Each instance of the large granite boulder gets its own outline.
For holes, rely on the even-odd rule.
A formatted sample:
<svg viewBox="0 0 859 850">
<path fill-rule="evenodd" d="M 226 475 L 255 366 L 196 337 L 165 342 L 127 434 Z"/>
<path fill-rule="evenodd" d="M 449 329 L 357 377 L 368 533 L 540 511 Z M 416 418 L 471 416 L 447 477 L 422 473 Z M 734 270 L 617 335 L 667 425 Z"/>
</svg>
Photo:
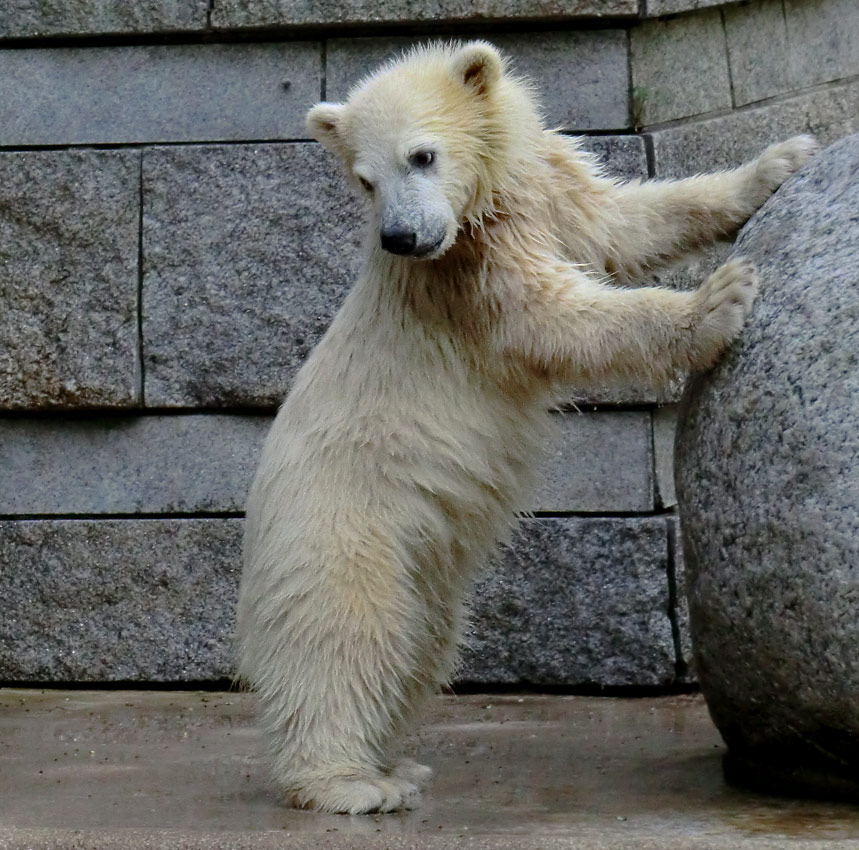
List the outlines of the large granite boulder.
<svg viewBox="0 0 859 850">
<path fill-rule="evenodd" d="M 834 144 L 785 185 L 747 225 L 736 245 L 735 255 L 750 257 L 760 270 L 761 294 L 742 337 L 713 371 L 697 379 L 686 393 L 676 445 L 676 480 L 688 574 L 691 623 L 697 671 L 713 718 L 727 743 L 726 774 L 735 782 L 776 791 L 859 800 L 859 134 Z"/>
</svg>

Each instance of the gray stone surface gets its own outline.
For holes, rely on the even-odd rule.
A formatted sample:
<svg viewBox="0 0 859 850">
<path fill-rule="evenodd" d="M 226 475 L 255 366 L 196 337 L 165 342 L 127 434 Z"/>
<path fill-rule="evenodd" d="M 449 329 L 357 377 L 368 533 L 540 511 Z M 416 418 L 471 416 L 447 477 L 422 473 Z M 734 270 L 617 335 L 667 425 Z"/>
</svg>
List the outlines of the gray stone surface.
<svg viewBox="0 0 859 850">
<path fill-rule="evenodd" d="M 824 146 L 850 133 L 859 132 L 859 82 L 850 82 L 824 88 L 762 106 L 654 132 L 653 137 L 656 173 L 658 177 L 676 177 L 738 165 L 755 156 L 767 145 L 799 133 L 813 133 Z"/>
<path fill-rule="evenodd" d="M 738 0 L 643 0 L 646 15 L 652 17 L 686 12 L 721 5 L 727 5 L 738 2 Z"/>
<path fill-rule="evenodd" d="M 559 414 L 560 438 L 553 444 L 532 509 L 543 512 L 586 512 L 590 513 L 625 512 L 645 512 L 653 510 L 653 465 L 650 416 L 645 412 L 582 413 Z"/>
<path fill-rule="evenodd" d="M 657 506 L 662 509 L 668 509 L 676 506 L 676 498 L 673 469 L 673 451 L 676 426 L 677 410 L 675 405 L 663 405 L 653 411 L 652 417 L 654 462 Z"/>
<path fill-rule="evenodd" d="M 144 350 L 147 405 L 166 407 L 276 405 L 282 400 L 297 369 L 323 333 L 359 270 L 361 203 L 346 185 L 333 156 L 316 144 L 192 146 L 144 152 Z"/>
<path fill-rule="evenodd" d="M 39 49 L 0 51 L 0 146 L 288 139 L 305 137 L 304 113 L 318 99 L 321 89 L 321 46 L 311 41 L 270 44 L 213 44 Z"/>
<path fill-rule="evenodd" d="M 202 512 L 234 512 L 242 510 L 263 440 L 272 420 L 266 416 L 182 415 L 59 419 L 55 418 L 0 418 L 0 515 L 164 514 Z"/>
<path fill-rule="evenodd" d="M 582 31 L 518 32 L 514 35 L 502 33 L 477 33 L 475 37 L 487 38 L 511 58 L 513 70 L 535 81 L 548 127 L 579 130 L 624 128 L 629 125 L 627 58 L 627 36 L 623 30 L 586 30 Z M 383 61 L 397 55 L 409 46 L 428 40 L 419 38 L 389 37 L 385 38 L 334 39 L 328 42 L 326 69 L 326 99 L 344 100 L 351 86 Z"/>
<path fill-rule="evenodd" d="M 234 519 L 197 519 L 193 520 L 35 521 L 0 521 L 0 596 L 4 601 L 4 615 L 0 620 L 0 681 L 190 681 L 225 678 L 232 675 L 232 631 L 240 565 L 241 520 Z"/>
<path fill-rule="evenodd" d="M 762 0 L 752 3 L 727 7 L 723 10 L 730 66 L 734 106 L 740 106 L 788 91 L 792 88 L 790 62 L 791 53 L 782 0 Z"/>
<path fill-rule="evenodd" d="M 598 136 L 580 136 L 579 139 L 585 149 L 596 155 L 600 160 L 609 174 L 624 180 L 637 179 L 645 179 L 649 176 L 645 143 L 641 136 L 627 135 L 602 135 Z"/>
<path fill-rule="evenodd" d="M 859 16 L 854 0 L 785 0 L 784 7 L 788 33 L 793 84 L 797 87 L 803 87 L 859 74 Z"/>
<path fill-rule="evenodd" d="M 523 520 L 513 541 L 486 576 L 477 583 L 473 599 L 473 630 L 457 679 L 478 683 L 580 684 L 597 683 L 608 686 L 665 685 L 674 679 L 675 653 L 668 611 L 667 534 L 663 518 L 621 519 L 593 519 L 567 518 Z"/>
<path fill-rule="evenodd" d="M 724 31 L 720 11 L 708 10 L 696 14 L 664 20 L 649 21 L 631 30 L 631 56 L 633 119 L 635 126 L 654 124 L 731 107 L 730 79 L 726 55 Z"/>
<path fill-rule="evenodd" d="M 838 776 L 859 800 L 855 778 L 859 762 L 859 598 L 859 428 L 859 269 L 855 257 L 859 234 L 859 135 L 836 143 L 785 185 L 749 223 L 735 249 L 756 263 L 766 284 L 741 338 L 713 372 L 700 379 L 687 399 L 678 440 L 676 463 L 697 669 L 713 718 L 735 756 L 750 754 L 757 767 L 785 768 L 784 779 L 798 763 L 812 775 Z"/>
<path fill-rule="evenodd" d="M 134 152 L 78 151 L 0 152 L 0 403 L 5 409 L 131 406 L 139 401 L 139 372 L 137 310 L 140 153 Z"/>
<path fill-rule="evenodd" d="M 0 7 L 0 38 L 20 38 L 71 35 L 166 33 L 180 31 L 200 31 L 207 25 L 208 0 L 136 0 L 132 2 L 117 2 L 113 0 L 78 0 L 71 2 L 64 0 L 5 0 Z"/>
<path fill-rule="evenodd" d="M 211 15 L 211 25 L 217 29 L 252 28 L 303 25 L 333 25 L 425 22 L 480 25 L 495 21 L 525 20 L 573 21 L 578 18 L 618 16 L 635 18 L 639 9 L 638 0 L 433 0 L 426 2 L 411 0 L 380 0 L 376 3 L 365 0 L 255 0 L 217 0 Z"/>
<path fill-rule="evenodd" d="M 231 676 L 231 634 L 240 563 L 240 519 L 125 520 L 0 520 L 0 593 L 8 613 L 0 624 L 0 681 L 191 681 Z M 606 686 L 669 684 L 674 674 L 674 652 L 668 612 L 667 539 L 662 518 L 528 520 L 500 565 L 479 583 L 475 596 L 475 623 L 472 644 L 459 679 L 487 683 L 598 683 Z"/>
</svg>

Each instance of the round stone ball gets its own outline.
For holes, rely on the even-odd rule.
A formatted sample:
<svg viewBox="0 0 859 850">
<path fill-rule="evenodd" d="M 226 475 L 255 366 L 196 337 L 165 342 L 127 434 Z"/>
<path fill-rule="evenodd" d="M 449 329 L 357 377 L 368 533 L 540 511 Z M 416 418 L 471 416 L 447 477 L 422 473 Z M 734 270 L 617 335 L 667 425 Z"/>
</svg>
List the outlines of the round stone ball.
<svg viewBox="0 0 859 850">
<path fill-rule="evenodd" d="M 733 256 L 750 258 L 758 268 L 762 288 L 743 333 L 715 369 L 692 380 L 683 401 L 675 449 L 675 471 L 690 607 L 690 619 L 696 667 L 709 710 L 729 749 L 724 764 L 729 780 L 764 791 L 859 801 L 859 134 L 833 144 L 784 185 L 748 223 L 737 242 Z"/>
</svg>

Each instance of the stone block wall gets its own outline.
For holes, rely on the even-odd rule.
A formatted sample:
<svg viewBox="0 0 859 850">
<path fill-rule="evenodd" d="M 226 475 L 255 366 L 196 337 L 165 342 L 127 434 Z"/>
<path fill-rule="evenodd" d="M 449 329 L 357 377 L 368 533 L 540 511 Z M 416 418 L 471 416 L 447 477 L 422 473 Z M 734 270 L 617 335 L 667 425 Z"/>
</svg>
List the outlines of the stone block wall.
<svg viewBox="0 0 859 850">
<path fill-rule="evenodd" d="M 109 0 L 7 0 L 0 9 L 0 601 L 0 682 L 220 682 L 232 675 L 231 630 L 240 564 L 242 507 L 262 438 L 299 365 L 324 331 L 356 272 L 360 240 L 360 201 L 351 194 L 331 157 L 304 135 L 303 114 L 319 98 L 341 99 L 356 78 L 392 52 L 426 37 L 481 35 L 492 39 L 539 85 L 547 122 L 577 135 L 621 177 L 668 177 L 737 164 L 773 140 L 810 131 L 826 143 L 859 129 L 859 9 L 853 0 L 757 0 L 728 4 L 703 0 L 380 0 L 372 5 L 354 0 L 149 0 L 132 4 Z M 573 393 L 577 408 L 557 413 L 559 429 L 528 519 L 474 591 L 474 626 L 459 679 L 476 685 L 671 688 L 691 680 L 671 467 L 674 392 L 658 394 L 646 388 L 591 389 Z M 720 256 L 718 251 L 664 280 L 682 287 L 699 280 Z"/>
</svg>

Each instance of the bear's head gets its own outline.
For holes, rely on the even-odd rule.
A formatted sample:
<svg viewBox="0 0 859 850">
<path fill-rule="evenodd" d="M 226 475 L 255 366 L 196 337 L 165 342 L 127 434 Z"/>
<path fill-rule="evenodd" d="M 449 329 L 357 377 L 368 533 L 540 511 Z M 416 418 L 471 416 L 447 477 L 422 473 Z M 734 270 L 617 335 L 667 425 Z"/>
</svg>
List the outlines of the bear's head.
<svg viewBox="0 0 859 850">
<path fill-rule="evenodd" d="M 349 175 L 372 202 L 372 226 L 377 229 L 381 247 L 391 253 L 418 259 L 438 259 L 453 245 L 464 222 L 480 225 L 493 209 L 508 162 L 514 136 L 519 135 L 523 108 L 536 123 L 528 98 L 516 97 L 523 85 L 504 74 L 504 61 L 496 49 L 486 42 L 475 41 L 460 45 L 439 44 L 417 48 L 386 65 L 356 86 L 345 103 L 319 103 L 307 115 L 308 132 L 342 160 Z"/>
</svg>

